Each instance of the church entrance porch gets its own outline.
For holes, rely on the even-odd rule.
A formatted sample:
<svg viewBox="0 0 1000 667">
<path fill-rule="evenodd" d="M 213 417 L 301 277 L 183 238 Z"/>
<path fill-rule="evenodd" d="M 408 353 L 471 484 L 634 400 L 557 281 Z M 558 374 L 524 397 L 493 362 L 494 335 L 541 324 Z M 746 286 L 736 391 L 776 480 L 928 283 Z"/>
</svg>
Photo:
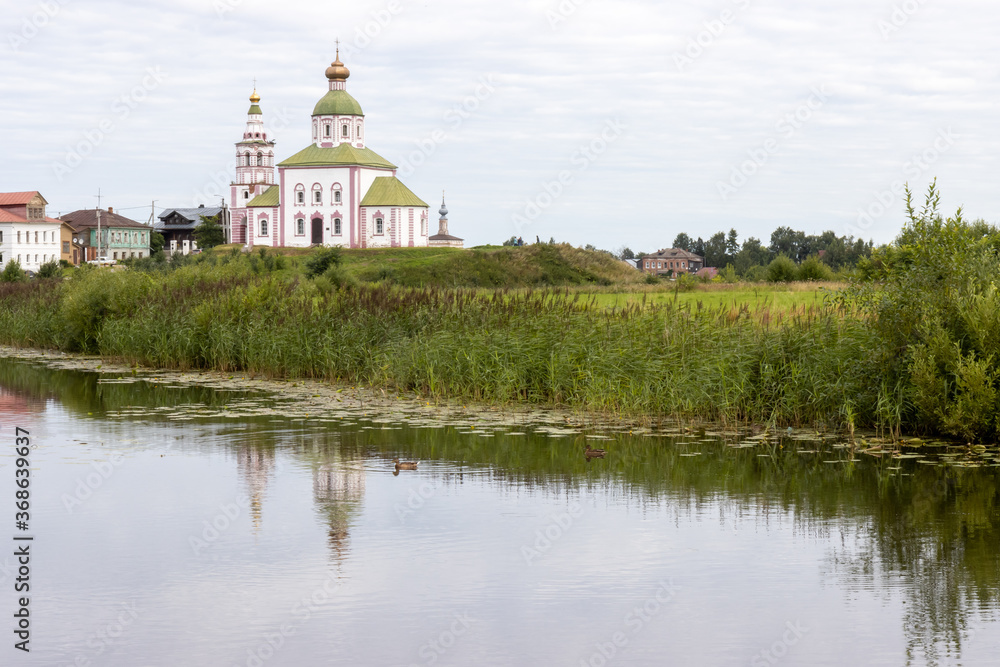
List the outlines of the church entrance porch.
<svg viewBox="0 0 1000 667">
<path fill-rule="evenodd" d="M 315 245 L 319 245 L 323 243 L 323 222 L 321 218 L 315 218 L 312 220 L 311 237 L 311 243 Z"/>
</svg>

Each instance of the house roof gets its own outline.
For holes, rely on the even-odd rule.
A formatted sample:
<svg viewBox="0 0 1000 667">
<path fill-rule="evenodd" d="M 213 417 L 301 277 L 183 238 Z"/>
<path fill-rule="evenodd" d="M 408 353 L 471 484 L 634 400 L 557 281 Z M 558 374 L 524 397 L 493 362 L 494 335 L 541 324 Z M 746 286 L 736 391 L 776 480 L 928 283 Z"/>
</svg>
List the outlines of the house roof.
<svg viewBox="0 0 1000 667">
<path fill-rule="evenodd" d="M 29 203 L 36 195 L 40 196 L 38 191 L 29 191 L 23 192 L 0 193 L 0 206 L 10 206 L 25 205 Z"/>
<path fill-rule="evenodd" d="M 314 108 L 312 116 L 321 115 L 355 115 L 362 116 L 364 115 L 359 103 L 345 90 L 331 90 L 324 95 Z"/>
<path fill-rule="evenodd" d="M 679 259 L 686 260 L 704 261 L 704 258 L 700 256 L 682 249 L 674 248 L 660 250 L 656 253 L 652 253 L 644 255 L 639 259 L 651 258 L 652 259 L 670 259 L 675 260 Z"/>
<path fill-rule="evenodd" d="M 246 205 L 247 208 L 254 207 L 266 207 L 271 208 L 279 206 L 280 202 L 279 194 L 281 189 L 276 185 L 272 185 L 259 195 L 250 200 Z"/>
<path fill-rule="evenodd" d="M 397 167 L 368 148 L 358 148 L 346 143 L 331 147 L 321 147 L 314 144 L 302 150 L 277 165 L 281 167 L 320 166 L 340 166 L 355 165 L 389 169 L 393 169 Z"/>
<path fill-rule="evenodd" d="M 165 229 L 176 230 L 194 229 L 201 221 L 199 216 L 213 216 L 217 215 L 223 211 L 223 207 L 197 207 L 195 208 L 173 208 L 164 210 L 158 217 L 158 221 L 154 225 L 154 229 L 161 230 Z M 180 224 L 165 224 L 165 220 L 175 213 L 180 217 L 186 219 L 188 222 Z"/>
<path fill-rule="evenodd" d="M 66 221 L 78 229 L 97 227 L 97 209 L 82 209 L 61 216 L 60 222 Z M 142 229 L 148 229 L 147 225 L 142 224 L 111 211 L 101 209 L 101 227 L 133 228 Z"/>
<path fill-rule="evenodd" d="M 0 223 L 17 223 L 36 224 L 44 222 L 47 223 L 62 223 L 63 221 L 58 219 L 54 219 L 46 216 L 42 219 L 37 219 L 29 220 L 24 217 L 17 215 L 3 209 L 0 209 Z"/>
<path fill-rule="evenodd" d="M 395 176 L 375 177 L 373 183 L 361 201 L 360 206 L 404 206 L 429 207 L 426 203 L 421 200 L 400 181 Z"/>
</svg>

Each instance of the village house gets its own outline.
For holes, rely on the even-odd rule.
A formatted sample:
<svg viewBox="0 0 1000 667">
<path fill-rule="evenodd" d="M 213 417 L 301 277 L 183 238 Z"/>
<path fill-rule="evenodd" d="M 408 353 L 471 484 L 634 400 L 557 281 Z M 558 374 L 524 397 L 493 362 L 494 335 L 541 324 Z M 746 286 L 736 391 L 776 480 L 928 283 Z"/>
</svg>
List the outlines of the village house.
<svg viewBox="0 0 1000 667">
<path fill-rule="evenodd" d="M 114 212 L 110 206 L 106 211 L 101 209 L 88 209 L 78 210 L 61 216 L 61 220 L 70 224 L 76 232 L 75 236 L 84 254 L 84 262 L 101 258 L 118 261 L 126 259 L 148 257 L 150 253 L 150 228 Z M 100 227 L 100 242 L 98 242 L 98 227 Z"/>
<path fill-rule="evenodd" d="M 693 253 L 677 248 L 659 250 L 657 253 L 642 255 L 639 259 L 639 270 L 655 275 L 676 275 L 690 273 L 695 273 L 704 267 L 704 258 Z"/>
<path fill-rule="evenodd" d="M 169 255 L 176 253 L 188 254 L 197 248 L 194 231 L 202 222 L 202 217 L 213 217 L 218 216 L 219 224 L 223 226 L 226 240 L 231 239 L 228 230 L 228 209 L 224 207 L 207 207 L 201 205 L 196 208 L 169 208 L 159 215 L 154 227 L 164 238 L 164 250 Z"/>
<path fill-rule="evenodd" d="M 60 257 L 60 247 L 61 221 L 46 216 L 45 208 L 48 202 L 37 191 L 0 193 L 0 269 L 11 261 L 17 261 L 24 270 L 35 272 L 44 264 L 51 261 L 58 261 Z"/>
</svg>

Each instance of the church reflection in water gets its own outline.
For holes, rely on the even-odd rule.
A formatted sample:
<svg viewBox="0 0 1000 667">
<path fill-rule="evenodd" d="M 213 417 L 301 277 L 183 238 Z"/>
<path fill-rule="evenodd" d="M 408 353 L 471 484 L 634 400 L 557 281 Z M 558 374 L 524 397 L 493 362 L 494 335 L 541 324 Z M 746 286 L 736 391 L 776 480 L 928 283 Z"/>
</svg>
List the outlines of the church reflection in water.
<svg viewBox="0 0 1000 667">
<path fill-rule="evenodd" d="M 280 450 L 285 454 L 291 454 L 295 466 L 306 465 L 311 471 L 314 506 L 322 522 L 328 526 L 328 543 L 332 559 L 339 564 L 347 555 L 349 548 L 349 532 L 353 521 L 360 514 L 365 487 L 364 455 L 359 451 L 339 446 L 337 435 L 328 433 L 308 433 L 297 440 L 292 447 L 285 446 Z M 263 519 L 262 509 L 267 497 L 268 486 L 282 470 L 283 463 L 276 459 L 276 446 L 271 442 L 266 443 L 258 441 L 239 445 L 236 450 L 238 474 L 249 498 L 249 505 L 254 533 L 260 531 Z"/>
</svg>

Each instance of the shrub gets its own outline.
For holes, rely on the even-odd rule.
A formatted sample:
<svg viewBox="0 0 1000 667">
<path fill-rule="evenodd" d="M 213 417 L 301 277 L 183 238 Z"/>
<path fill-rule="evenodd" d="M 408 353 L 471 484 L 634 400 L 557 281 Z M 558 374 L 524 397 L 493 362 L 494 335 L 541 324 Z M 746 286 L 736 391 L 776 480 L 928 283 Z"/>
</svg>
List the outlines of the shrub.
<svg viewBox="0 0 1000 667">
<path fill-rule="evenodd" d="M 807 281 L 828 281 L 832 279 L 833 273 L 829 266 L 822 262 L 814 255 L 807 258 L 798 268 L 798 280 Z"/>
<path fill-rule="evenodd" d="M 779 255 L 766 267 L 766 280 L 769 282 L 791 282 L 795 280 L 798 274 L 797 268 L 793 260 L 784 255 Z"/>
<path fill-rule="evenodd" d="M 342 262 L 342 255 L 340 247 L 325 248 L 325 247 L 316 250 L 305 262 L 305 268 L 307 277 L 312 278 L 325 274 L 332 267 L 339 267 Z"/>
<path fill-rule="evenodd" d="M 6 283 L 21 282 L 27 279 L 25 271 L 21 267 L 19 262 L 15 260 L 10 260 L 0 274 L 0 282 L 8 282 Z"/>
<path fill-rule="evenodd" d="M 37 274 L 38 278 L 51 278 L 61 276 L 61 270 L 59 264 L 56 260 L 52 260 L 41 265 Z"/>
</svg>

